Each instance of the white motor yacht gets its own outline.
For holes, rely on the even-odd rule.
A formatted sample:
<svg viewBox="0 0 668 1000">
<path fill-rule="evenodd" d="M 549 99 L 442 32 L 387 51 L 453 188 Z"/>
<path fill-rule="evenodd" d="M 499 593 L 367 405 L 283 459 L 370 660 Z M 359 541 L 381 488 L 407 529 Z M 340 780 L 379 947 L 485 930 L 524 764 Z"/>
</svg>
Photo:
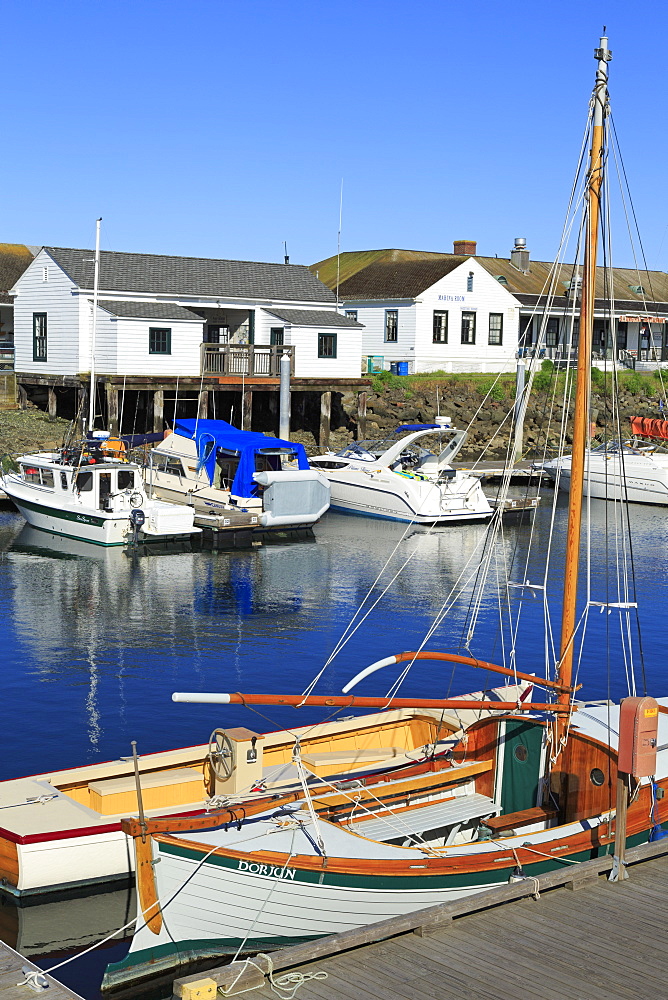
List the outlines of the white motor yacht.
<svg viewBox="0 0 668 1000">
<path fill-rule="evenodd" d="M 401 425 L 394 434 L 384 440 L 354 442 L 338 453 L 328 453 L 311 459 L 311 466 L 324 474 L 330 482 L 332 509 L 373 517 L 422 524 L 444 524 L 453 522 L 486 520 L 492 516 L 492 508 L 484 495 L 479 477 L 456 469 L 450 464 L 466 440 L 466 432 L 453 427 L 448 418 L 438 418 L 435 424 Z M 419 442 L 435 435 L 439 437 L 439 452 L 435 453 L 424 448 Z"/>
<path fill-rule="evenodd" d="M 668 453 L 657 452 L 652 448 L 637 448 L 625 444 L 613 443 L 592 449 L 587 453 L 584 478 L 585 493 L 594 498 L 658 505 L 668 505 Z M 571 480 L 571 455 L 543 463 L 541 467 L 557 484 L 559 489 L 569 492 Z"/>
<path fill-rule="evenodd" d="M 104 432 L 95 432 L 81 447 L 23 455 L 16 460 L 16 470 L 6 472 L 0 478 L 0 485 L 30 525 L 48 532 L 104 546 L 122 545 L 134 539 L 141 542 L 198 533 L 201 529 L 194 527 L 194 510 L 149 498 L 145 492 L 140 466 L 108 456 L 103 446 L 109 435 Z"/>
</svg>

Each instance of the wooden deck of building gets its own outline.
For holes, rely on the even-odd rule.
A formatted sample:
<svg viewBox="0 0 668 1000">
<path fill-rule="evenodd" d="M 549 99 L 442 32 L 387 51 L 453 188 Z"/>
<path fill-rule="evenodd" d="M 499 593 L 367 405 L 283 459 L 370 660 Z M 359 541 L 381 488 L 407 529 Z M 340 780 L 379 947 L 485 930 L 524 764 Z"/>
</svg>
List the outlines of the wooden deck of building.
<svg viewBox="0 0 668 1000">
<path fill-rule="evenodd" d="M 306 979 L 297 991 L 298 1000 L 533 1000 L 632 1000 L 667 997 L 662 955 L 668 920 L 668 842 L 664 840 L 629 852 L 629 879 L 615 884 L 607 881 L 608 860 L 601 872 L 601 860 L 571 867 L 569 874 L 541 876 L 540 898 L 532 898 L 533 883 L 522 883 L 523 898 L 514 898 L 518 883 L 490 891 L 467 901 L 430 909 L 437 922 L 419 924 L 410 931 L 373 941 L 374 925 L 354 933 L 367 937 L 367 944 L 341 950 L 345 934 L 322 939 L 309 945 L 321 958 L 293 965 L 285 964 L 281 957 L 309 946 L 299 946 L 273 954 L 274 975 L 326 973 L 326 978 Z M 250 968 L 226 996 L 244 988 L 256 1000 L 270 1000 L 276 996 L 267 978 Z M 220 969 L 175 981 L 175 995 L 187 996 L 186 984 L 212 976 L 217 985 L 232 980 Z M 449 912 L 468 908 L 477 910 L 451 918 Z M 481 897 L 487 897 L 487 908 L 480 909 Z M 552 881 L 563 884 L 548 891 Z M 266 959 L 257 960 L 266 972 Z"/>
<path fill-rule="evenodd" d="M 24 968 L 28 968 L 40 973 L 39 967 L 23 957 L 7 945 L 0 941 L 0 1000 L 25 1000 L 39 993 L 48 996 L 50 1000 L 83 1000 L 80 996 L 49 976 L 41 977 L 48 985 L 35 991 L 29 986 L 24 984 L 25 979 Z"/>
</svg>

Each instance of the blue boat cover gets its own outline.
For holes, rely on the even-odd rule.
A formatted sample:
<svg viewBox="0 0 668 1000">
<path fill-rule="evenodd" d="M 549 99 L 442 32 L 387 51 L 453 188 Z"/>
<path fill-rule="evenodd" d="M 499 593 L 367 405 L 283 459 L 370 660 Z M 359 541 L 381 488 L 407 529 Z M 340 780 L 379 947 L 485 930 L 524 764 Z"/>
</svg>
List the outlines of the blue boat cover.
<svg viewBox="0 0 668 1000">
<path fill-rule="evenodd" d="M 273 450 L 279 448 L 289 449 L 297 457 L 299 470 L 308 470 L 310 467 L 303 445 L 270 437 L 262 433 L 239 430 L 223 420 L 191 419 L 176 420 L 174 430 L 176 434 L 196 441 L 200 469 L 206 467 L 209 483 L 213 483 L 216 457 L 218 449 L 239 454 L 239 462 L 231 488 L 233 494 L 240 497 L 250 497 L 256 494 L 257 485 L 252 478 L 256 470 L 255 456 L 267 449 Z"/>
</svg>

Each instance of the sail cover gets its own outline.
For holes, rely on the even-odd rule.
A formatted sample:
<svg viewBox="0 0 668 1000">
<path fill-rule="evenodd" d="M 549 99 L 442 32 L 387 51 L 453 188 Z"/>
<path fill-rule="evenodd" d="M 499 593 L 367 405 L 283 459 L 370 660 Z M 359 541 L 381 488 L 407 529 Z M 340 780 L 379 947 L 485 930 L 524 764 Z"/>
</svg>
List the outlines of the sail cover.
<svg viewBox="0 0 668 1000">
<path fill-rule="evenodd" d="M 256 456 L 280 449 L 289 449 L 291 456 L 297 459 L 299 470 L 309 470 L 309 464 L 303 445 L 274 438 L 258 432 L 243 431 L 222 420 L 202 419 L 180 419 L 175 422 L 174 433 L 196 441 L 200 468 L 205 467 L 210 483 L 213 483 L 216 458 L 219 449 L 239 456 L 239 461 L 231 488 L 231 493 L 236 496 L 249 497 L 254 495 L 257 487 L 252 475 L 257 471 Z"/>
</svg>

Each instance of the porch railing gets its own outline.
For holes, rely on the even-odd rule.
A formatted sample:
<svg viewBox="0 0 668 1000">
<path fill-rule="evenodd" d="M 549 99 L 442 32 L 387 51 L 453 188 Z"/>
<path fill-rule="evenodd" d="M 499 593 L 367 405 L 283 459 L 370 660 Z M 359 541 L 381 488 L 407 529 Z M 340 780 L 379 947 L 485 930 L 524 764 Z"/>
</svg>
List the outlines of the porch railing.
<svg viewBox="0 0 668 1000">
<path fill-rule="evenodd" d="M 291 358 L 291 374 L 294 374 L 295 354 L 295 346 L 220 344 L 202 343 L 201 348 L 201 374 L 217 376 L 274 377 L 280 377 L 280 359 L 286 352 Z"/>
</svg>

